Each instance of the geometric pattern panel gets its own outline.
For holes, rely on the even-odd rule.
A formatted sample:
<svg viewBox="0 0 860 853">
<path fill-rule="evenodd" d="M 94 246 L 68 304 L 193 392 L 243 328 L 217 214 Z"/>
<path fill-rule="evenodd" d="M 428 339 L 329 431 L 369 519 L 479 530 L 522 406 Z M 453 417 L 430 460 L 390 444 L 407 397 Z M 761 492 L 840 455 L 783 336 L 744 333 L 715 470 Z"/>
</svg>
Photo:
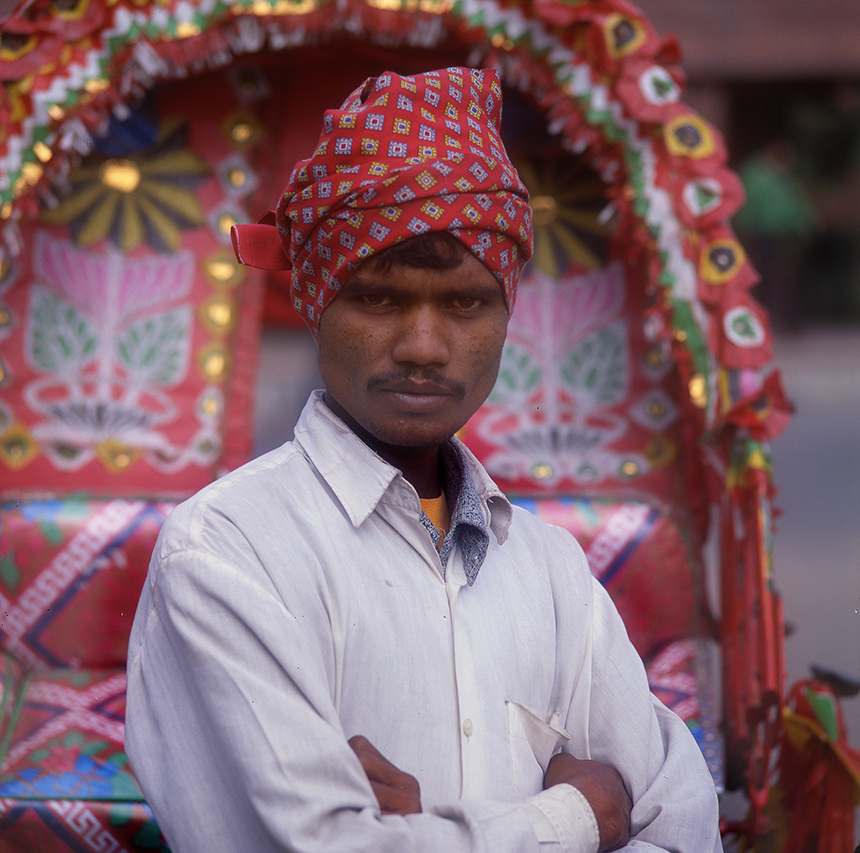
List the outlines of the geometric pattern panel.
<svg viewBox="0 0 860 853">
<path fill-rule="evenodd" d="M 571 532 L 583 547 L 592 572 L 608 591 L 623 618 L 631 640 L 646 664 L 668 643 L 702 633 L 701 626 L 706 609 L 702 591 L 700 561 L 694 550 L 690 547 L 688 534 L 672 516 L 653 505 L 639 501 L 584 497 L 534 498 L 516 497 L 513 502 L 547 521 Z"/>
<path fill-rule="evenodd" d="M 126 686 L 126 675 L 123 669 L 104 670 L 58 670 L 25 680 L 7 732 L 8 746 L 0 770 L 0 853 L 27 851 L 34 853 L 65 851 L 111 851 L 166 850 L 160 832 L 132 774 L 123 750 Z"/>
<path fill-rule="evenodd" d="M 5 733 L 11 730 L 11 721 L 17 712 L 18 704 L 18 699 L 24 686 L 26 673 L 22 664 L 12 656 L 5 653 L 0 653 L 0 696 L 0 733 Z"/>
<path fill-rule="evenodd" d="M 0 648 L 17 658 L 27 670 L 57 667 L 105 667 L 125 665 L 130 628 L 151 555 L 161 525 L 175 504 L 140 500 L 100 500 L 81 498 L 0 503 Z"/>
<path fill-rule="evenodd" d="M 105 670 L 56 670 L 26 679 L 10 724 L 11 735 L 0 769 L 0 797 L 141 800 L 139 789 L 130 773 L 123 751 L 126 686 L 125 669 Z"/>
<path fill-rule="evenodd" d="M 0 800 L 0 853 L 142 853 L 167 853 L 168 849 L 153 818 L 151 810 L 145 803 L 68 800 Z"/>
</svg>

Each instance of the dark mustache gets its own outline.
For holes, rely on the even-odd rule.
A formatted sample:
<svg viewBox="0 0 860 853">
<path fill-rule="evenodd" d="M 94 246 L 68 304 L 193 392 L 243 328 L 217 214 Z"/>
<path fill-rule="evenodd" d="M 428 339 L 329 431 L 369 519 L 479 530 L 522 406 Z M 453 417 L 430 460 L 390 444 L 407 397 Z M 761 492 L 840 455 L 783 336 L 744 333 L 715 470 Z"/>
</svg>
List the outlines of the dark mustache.
<svg viewBox="0 0 860 853">
<path fill-rule="evenodd" d="M 372 377 L 368 382 L 368 390 L 375 390 L 380 387 L 404 382 L 415 381 L 430 383 L 440 389 L 455 396 L 462 397 L 465 393 L 465 387 L 464 383 L 451 379 L 437 371 L 429 369 L 398 370 Z"/>
</svg>

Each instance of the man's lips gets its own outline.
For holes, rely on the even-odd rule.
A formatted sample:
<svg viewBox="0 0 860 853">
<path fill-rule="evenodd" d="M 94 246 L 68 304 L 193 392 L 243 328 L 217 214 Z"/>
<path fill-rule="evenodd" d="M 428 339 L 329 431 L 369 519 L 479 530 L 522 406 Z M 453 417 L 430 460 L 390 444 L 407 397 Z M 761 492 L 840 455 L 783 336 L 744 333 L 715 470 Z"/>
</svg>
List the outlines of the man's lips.
<svg viewBox="0 0 860 853">
<path fill-rule="evenodd" d="M 435 383 L 423 381 L 406 381 L 395 383 L 388 383 L 383 386 L 382 390 L 390 393 L 394 393 L 424 396 L 453 396 L 453 391 L 449 388 Z"/>
<path fill-rule="evenodd" d="M 401 381 L 381 384 L 378 390 L 399 407 L 420 411 L 426 411 L 444 404 L 453 398 L 458 397 L 457 389 L 448 386 L 425 381 Z"/>
</svg>

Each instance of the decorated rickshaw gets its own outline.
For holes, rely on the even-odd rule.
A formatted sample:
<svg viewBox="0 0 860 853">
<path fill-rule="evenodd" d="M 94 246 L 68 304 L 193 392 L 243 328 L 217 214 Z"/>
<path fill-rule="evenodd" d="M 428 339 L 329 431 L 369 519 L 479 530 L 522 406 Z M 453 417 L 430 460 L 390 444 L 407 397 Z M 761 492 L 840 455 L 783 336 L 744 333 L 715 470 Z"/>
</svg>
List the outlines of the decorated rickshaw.
<svg viewBox="0 0 860 853">
<path fill-rule="evenodd" d="M 767 443 L 788 421 L 765 314 L 748 293 L 756 277 L 727 221 L 743 200 L 718 132 L 683 103 L 679 47 L 660 38 L 636 8 L 624 0 L 34 0 L 22 3 L 0 24 L 0 492 L 0 635 L 3 693 L 0 709 L 0 851 L 157 850 L 164 844 L 122 750 L 126 639 L 154 539 L 171 506 L 252 454 L 252 401 L 261 329 L 297 326 L 283 278 L 238 266 L 230 248 L 229 227 L 272 205 L 294 162 L 314 149 L 323 106 L 339 103 L 363 78 L 386 69 L 409 73 L 453 64 L 497 68 L 506 90 L 503 136 L 532 195 L 537 249 L 521 285 L 497 388 L 461 435 L 516 501 L 580 537 L 594 571 L 616 600 L 657 695 L 685 719 L 701 745 L 718 788 L 746 791 L 750 816 L 723 829 L 750 837 L 763 830 L 783 695 L 782 615 L 771 581 L 772 483 Z"/>
</svg>

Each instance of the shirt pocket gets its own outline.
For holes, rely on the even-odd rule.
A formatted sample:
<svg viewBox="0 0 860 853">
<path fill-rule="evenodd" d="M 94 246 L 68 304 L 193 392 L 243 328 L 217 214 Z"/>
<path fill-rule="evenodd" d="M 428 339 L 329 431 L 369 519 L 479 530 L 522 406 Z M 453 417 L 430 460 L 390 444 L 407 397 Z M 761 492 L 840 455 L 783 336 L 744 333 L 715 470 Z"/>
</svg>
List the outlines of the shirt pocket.
<svg viewBox="0 0 860 853">
<path fill-rule="evenodd" d="M 560 716 L 557 712 L 551 716 L 549 722 L 545 722 L 535 711 L 519 703 L 506 700 L 509 742 L 512 767 L 513 800 L 518 801 L 537 793 L 543 789 L 543 777 L 551 758 L 569 739 L 569 735 L 561 725 Z"/>
</svg>

